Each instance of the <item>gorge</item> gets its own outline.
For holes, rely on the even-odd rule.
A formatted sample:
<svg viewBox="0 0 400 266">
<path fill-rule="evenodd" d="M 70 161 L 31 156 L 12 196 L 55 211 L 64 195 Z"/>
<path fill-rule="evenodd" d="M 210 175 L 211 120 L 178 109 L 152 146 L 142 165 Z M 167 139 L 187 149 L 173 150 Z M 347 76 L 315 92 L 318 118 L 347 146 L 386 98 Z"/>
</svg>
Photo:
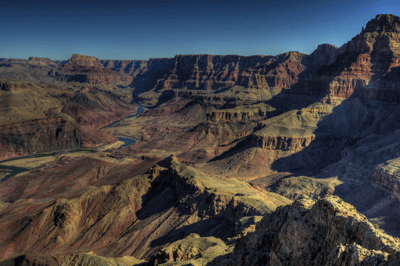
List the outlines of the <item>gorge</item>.
<svg viewBox="0 0 400 266">
<path fill-rule="evenodd" d="M 172 58 L 155 58 L 147 60 L 100 60 L 95 57 L 75 54 L 66 62 L 34 57 L 27 59 L 0 58 L 0 265 L 400 265 L 399 189 L 400 165 L 400 17 L 393 15 L 378 15 L 369 21 L 359 34 L 340 47 L 322 43 L 309 55 L 293 51 L 273 56 L 205 55 L 177 55 Z M 10 177 L 8 169 L 14 169 L 26 169 Z"/>
</svg>

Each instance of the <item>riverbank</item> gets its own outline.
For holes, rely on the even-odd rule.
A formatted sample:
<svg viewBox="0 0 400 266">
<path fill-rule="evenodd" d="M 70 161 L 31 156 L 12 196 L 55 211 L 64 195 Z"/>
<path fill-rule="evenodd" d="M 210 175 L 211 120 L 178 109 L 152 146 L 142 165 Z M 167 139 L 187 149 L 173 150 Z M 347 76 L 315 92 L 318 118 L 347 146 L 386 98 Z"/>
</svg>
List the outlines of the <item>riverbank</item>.
<svg viewBox="0 0 400 266">
<path fill-rule="evenodd" d="M 82 149 L 71 150 L 67 150 L 45 153 L 31 155 L 12 158 L 0 162 L 0 183 L 5 181 L 12 177 L 21 173 L 29 171 L 36 168 L 39 168 L 50 162 L 57 160 L 63 155 L 68 154 L 74 156 L 83 155 L 86 153 L 94 153 L 103 152 L 109 149 L 119 149 L 136 143 L 137 141 L 134 139 L 120 136 L 119 138 L 117 135 L 118 141 L 114 143 L 94 148 Z M 112 127 L 117 124 L 124 120 L 137 117 L 144 112 L 144 108 L 138 105 L 137 112 L 117 121 L 115 121 L 104 127 L 102 129 L 108 128 Z"/>
</svg>

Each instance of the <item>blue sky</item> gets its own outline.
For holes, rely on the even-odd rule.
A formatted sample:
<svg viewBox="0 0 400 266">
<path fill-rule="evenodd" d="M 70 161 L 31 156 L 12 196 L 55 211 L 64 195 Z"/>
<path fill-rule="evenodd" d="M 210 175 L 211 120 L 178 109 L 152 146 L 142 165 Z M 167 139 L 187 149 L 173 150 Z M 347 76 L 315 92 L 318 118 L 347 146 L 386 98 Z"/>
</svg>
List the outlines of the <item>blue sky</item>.
<svg viewBox="0 0 400 266">
<path fill-rule="evenodd" d="M 71 1 L 23 1 L 15 0 L 0 4 L 0 58 L 27 58 L 31 56 L 48 57 L 54 60 L 59 59 L 65 60 L 75 53 L 94 56 L 100 59 L 144 59 L 162 57 L 172 57 L 178 54 L 209 54 L 274 55 L 293 50 L 309 54 L 320 44 L 325 43 L 341 46 L 360 32 L 363 26 L 378 14 L 392 14 L 400 16 L 400 1 L 378 0 L 348 1 L 336 0 L 302 1 L 280 0 L 270 1 L 244 0 L 160 1 L 129 1 L 125 0 Z"/>
</svg>

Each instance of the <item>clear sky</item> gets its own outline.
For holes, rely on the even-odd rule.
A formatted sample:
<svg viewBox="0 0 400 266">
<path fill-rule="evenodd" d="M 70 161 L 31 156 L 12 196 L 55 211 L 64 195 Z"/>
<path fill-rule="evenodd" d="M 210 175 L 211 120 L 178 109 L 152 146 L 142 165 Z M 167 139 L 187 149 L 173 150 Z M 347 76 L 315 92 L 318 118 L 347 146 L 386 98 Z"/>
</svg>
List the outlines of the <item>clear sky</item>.
<svg viewBox="0 0 400 266">
<path fill-rule="evenodd" d="M 101 0 L 93 1 L 79 0 L 49 1 L 39 0 L 31 1 L 10 0 L 0 2 L 0 58 L 27 58 L 31 56 L 48 57 L 54 60 L 60 59 L 65 60 L 75 53 L 94 56 L 100 59 L 144 59 L 162 57 L 172 57 L 178 54 L 205 54 L 274 55 L 293 50 L 309 54 L 320 44 L 325 43 L 341 46 L 360 32 L 363 26 L 378 14 L 392 14 L 400 16 L 400 0 L 394 0 L 336 0 L 298 1 L 286 0 L 265 1 L 253 0 L 185 0 L 146 0 L 141 1 L 131 0 Z"/>
</svg>

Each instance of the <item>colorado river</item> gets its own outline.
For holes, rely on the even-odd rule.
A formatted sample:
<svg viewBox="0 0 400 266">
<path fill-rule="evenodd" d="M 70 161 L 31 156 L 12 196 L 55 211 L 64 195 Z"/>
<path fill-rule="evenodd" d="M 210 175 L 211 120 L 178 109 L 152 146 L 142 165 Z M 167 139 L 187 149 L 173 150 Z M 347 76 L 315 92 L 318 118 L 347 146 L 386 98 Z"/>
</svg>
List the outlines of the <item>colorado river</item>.
<svg viewBox="0 0 400 266">
<path fill-rule="evenodd" d="M 19 167 L 12 166 L 8 166 L 0 165 L 0 172 L 8 172 L 8 174 L 3 177 L 0 181 L 0 183 L 5 181 L 11 177 L 23 172 L 29 171 L 30 169 Z"/>
<path fill-rule="evenodd" d="M 56 152 L 52 152 L 25 156 L 14 158 L 8 159 L 0 162 L 0 173 L 5 172 L 9 173 L 2 178 L 0 178 L 0 183 L 5 181 L 10 178 L 20 173 L 25 172 L 31 170 L 27 168 L 11 166 L 1 165 L 1 163 L 27 158 L 35 158 L 60 155 L 68 153 L 83 151 L 95 153 L 98 152 L 96 149 L 76 149 L 76 150 Z M 137 112 L 134 114 L 128 116 L 117 121 L 115 121 L 102 128 L 107 128 L 112 126 L 125 119 L 137 117 L 144 112 L 144 108 L 138 105 Z M 133 139 L 122 137 L 117 137 L 119 141 L 125 142 L 118 149 L 131 145 L 137 142 Z"/>
<path fill-rule="evenodd" d="M 102 128 L 107 128 L 113 126 L 122 121 L 126 119 L 137 117 L 144 112 L 144 108 L 139 105 L 138 106 L 136 114 L 133 114 L 119 120 L 115 121 L 108 125 Z M 137 142 L 133 139 L 128 138 L 124 137 L 117 137 L 119 141 L 125 142 L 119 148 L 119 149 L 130 145 L 135 143 Z"/>
<path fill-rule="evenodd" d="M 136 114 L 133 114 L 119 120 L 115 121 L 104 127 L 102 128 L 107 128 L 113 126 L 121 121 L 125 120 L 126 119 L 136 117 L 143 113 L 144 111 L 144 110 L 139 104 L 137 110 Z"/>
</svg>

